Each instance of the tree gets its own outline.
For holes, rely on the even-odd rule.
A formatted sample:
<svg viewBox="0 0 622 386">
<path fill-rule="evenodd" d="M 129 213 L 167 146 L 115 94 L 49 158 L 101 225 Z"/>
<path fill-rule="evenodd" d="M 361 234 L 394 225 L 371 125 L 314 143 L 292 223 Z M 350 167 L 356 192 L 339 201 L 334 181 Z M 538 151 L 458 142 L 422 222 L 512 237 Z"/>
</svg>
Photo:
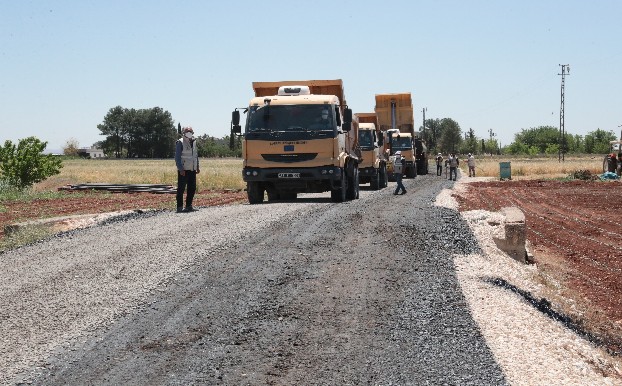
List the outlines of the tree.
<svg viewBox="0 0 622 386">
<path fill-rule="evenodd" d="M 69 156 L 76 156 L 78 155 L 79 143 L 76 138 L 71 138 L 66 141 L 66 142 L 62 149 L 63 149 L 63 154 Z"/>
<path fill-rule="evenodd" d="M 433 149 L 438 150 L 438 141 L 440 137 L 440 119 L 426 119 L 426 127 L 430 130 L 427 133 L 427 141 L 428 149 Z"/>
<path fill-rule="evenodd" d="M 43 142 L 32 136 L 20 140 L 16 147 L 10 140 L 5 141 L 4 146 L 0 146 L 0 179 L 9 186 L 22 190 L 30 187 L 35 183 L 40 182 L 53 175 L 59 174 L 62 167 L 62 162 L 60 158 L 50 154 L 43 154 L 48 142 Z"/>
<path fill-rule="evenodd" d="M 219 139 L 206 135 L 197 137 L 198 143 L 198 151 L 200 157 L 241 157 L 241 141 L 234 141 L 234 149 L 230 149 L 229 145 L 230 141 L 229 135 Z"/>
<path fill-rule="evenodd" d="M 123 127 L 122 118 L 126 110 L 120 106 L 115 107 L 110 109 L 106 115 L 102 124 L 96 126 L 100 130 L 101 134 L 106 136 L 106 138 L 103 142 L 102 148 L 106 154 L 112 155 L 116 158 L 121 158 L 125 140 L 124 141 L 125 131 Z"/>
<path fill-rule="evenodd" d="M 476 154 L 478 149 L 478 139 L 475 135 L 474 129 L 470 128 L 468 132 L 465 133 L 465 140 L 459 150 L 462 153 L 469 153 Z"/>
<path fill-rule="evenodd" d="M 538 153 L 545 153 L 550 144 L 559 144 L 559 129 L 551 126 L 539 126 L 541 127 L 526 129 L 522 129 L 520 133 L 515 134 L 515 142 L 519 142 L 529 147 L 534 147 L 538 149 Z"/>
<path fill-rule="evenodd" d="M 443 118 L 440 122 L 440 132 L 441 134 L 439 144 L 441 149 L 445 152 L 456 152 L 460 145 L 462 141 L 461 130 L 459 124 L 451 118 Z"/>
<path fill-rule="evenodd" d="M 610 141 L 616 140 L 616 135 L 611 131 L 607 131 L 600 129 L 596 130 L 588 133 L 585 137 L 585 152 L 592 154 L 604 154 L 609 152 Z"/>
<path fill-rule="evenodd" d="M 106 154 L 113 154 L 118 158 L 122 157 L 133 158 L 165 158 L 172 157 L 174 153 L 174 145 L 176 138 L 176 132 L 171 114 L 159 107 L 148 109 L 129 109 L 119 106 L 110 109 L 101 124 L 97 126 L 102 135 L 106 136 L 102 148 Z"/>
</svg>

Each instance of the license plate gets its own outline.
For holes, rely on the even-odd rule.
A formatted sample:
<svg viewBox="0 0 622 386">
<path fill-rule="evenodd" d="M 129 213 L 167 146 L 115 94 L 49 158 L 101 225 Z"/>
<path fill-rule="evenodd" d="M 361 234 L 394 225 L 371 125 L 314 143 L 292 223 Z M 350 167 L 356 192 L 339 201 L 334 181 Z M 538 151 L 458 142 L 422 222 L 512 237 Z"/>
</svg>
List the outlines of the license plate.
<svg viewBox="0 0 622 386">
<path fill-rule="evenodd" d="M 281 178 L 300 178 L 300 173 L 278 173 L 278 177 Z"/>
</svg>

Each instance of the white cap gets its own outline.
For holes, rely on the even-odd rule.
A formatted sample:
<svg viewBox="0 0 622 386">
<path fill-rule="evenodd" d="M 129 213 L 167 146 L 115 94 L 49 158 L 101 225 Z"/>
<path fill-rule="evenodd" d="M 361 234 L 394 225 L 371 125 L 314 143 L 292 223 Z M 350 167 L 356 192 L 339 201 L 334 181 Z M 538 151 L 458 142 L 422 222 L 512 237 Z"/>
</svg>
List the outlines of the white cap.
<svg viewBox="0 0 622 386">
<path fill-rule="evenodd" d="M 401 155 L 401 151 L 397 151 L 396 150 L 395 155 Z"/>
</svg>

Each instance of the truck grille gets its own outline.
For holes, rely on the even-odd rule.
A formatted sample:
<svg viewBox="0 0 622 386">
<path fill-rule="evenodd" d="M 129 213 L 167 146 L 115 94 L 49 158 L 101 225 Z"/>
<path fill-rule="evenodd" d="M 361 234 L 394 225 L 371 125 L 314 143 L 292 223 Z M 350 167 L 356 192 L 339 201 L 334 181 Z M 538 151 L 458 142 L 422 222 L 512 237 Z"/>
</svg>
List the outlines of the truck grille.
<svg viewBox="0 0 622 386">
<path fill-rule="evenodd" d="M 290 154 L 262 154 L 263 159 L 267 161 L 274 162 L 287 163 L 291 163 L 307 161 L 315 159 L 317 157 L 317 153 L 292 153 Z"/>
</svg>

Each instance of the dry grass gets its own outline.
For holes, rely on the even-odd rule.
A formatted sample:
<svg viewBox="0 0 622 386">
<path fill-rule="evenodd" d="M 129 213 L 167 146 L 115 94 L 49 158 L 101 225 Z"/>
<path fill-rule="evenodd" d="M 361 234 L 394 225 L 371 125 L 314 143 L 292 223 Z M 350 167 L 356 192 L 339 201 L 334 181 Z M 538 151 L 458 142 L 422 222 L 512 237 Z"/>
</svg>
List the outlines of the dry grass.
<svg viewBox="0 0 622 386">
<path fill-rule="evenodd" d="M 58 188 L 69 184 L 90 183 L 135 184 L 168 184 L 176 186 L 177 182 L 177 175 L 174 160 L 170 159 L 159 160 L 135 159 L 73 159 L 63 161 L 63 167 L 59 175 L 53 176 L 35 186 L 34 190 L 38 192 L 54 190 Z M 226 159 L 200 159 L 201 171 L 197 179 L 198 190 L 244 189 L 245 185 L 241 176 L 242 160 L 227 157 Z"/>
<path fill-rule="evenodd" d="M 120 159 L 96 160 L 73 159 L 63 161 L 63 167 L 60 174 L 49 178 L 34 187 L 35 192 L 54 191 L 59 187 L 69 184 L 90 183 L 150 184 L 169 184 L 174 186 L 178 183 L 173 159 L 157 160 L 135 159 Z M 558 162 L 557 156 L 553 157 L 526 158 L 502 156 L 484 157 L 476 157 L 476 175 L 483 177 L 499 177 L 499 162 L 510 162 L 512 179 L 555 178 L 568 177 L 573 171 L 586 169 L 595 174 L 602 174 L 602 157 L 598 155 L 587 155 L 583 156 L 566 156 L 564 162 Z M 242 159 L 226 158 L 224 159 L 201 159 L 201 172 L 198 177 L 198 190 L 245 189 L 245 184 L 241 178 Z M 462 158 L 460 166 L 464 175 L 468 175 L 466 160 Z"/>
<path fill-rule="evenodd" d="M 541 178 L 562 178 L 567 177 L 575 171 L 580 170 L 588 170 L 593 174 L 602 174 L 602 168 L 603 156 L 597 155 L 585 155 L 581 156 L 566 156 L 563 162 L 560 163 L 557 156 L 546 158 L 547 157 L 528 158 L 501 156 L 476 156 L 476 176 L 481 177 L 494 177 L 499 178 L 500 174 L 500 162 L 510 162 L 511 177 L 515 180 Z M 468 168 L 466 163 L 466 159 L 461 159 L 460 165 L 463 175 L 468 176 Z"/>
</svg>

